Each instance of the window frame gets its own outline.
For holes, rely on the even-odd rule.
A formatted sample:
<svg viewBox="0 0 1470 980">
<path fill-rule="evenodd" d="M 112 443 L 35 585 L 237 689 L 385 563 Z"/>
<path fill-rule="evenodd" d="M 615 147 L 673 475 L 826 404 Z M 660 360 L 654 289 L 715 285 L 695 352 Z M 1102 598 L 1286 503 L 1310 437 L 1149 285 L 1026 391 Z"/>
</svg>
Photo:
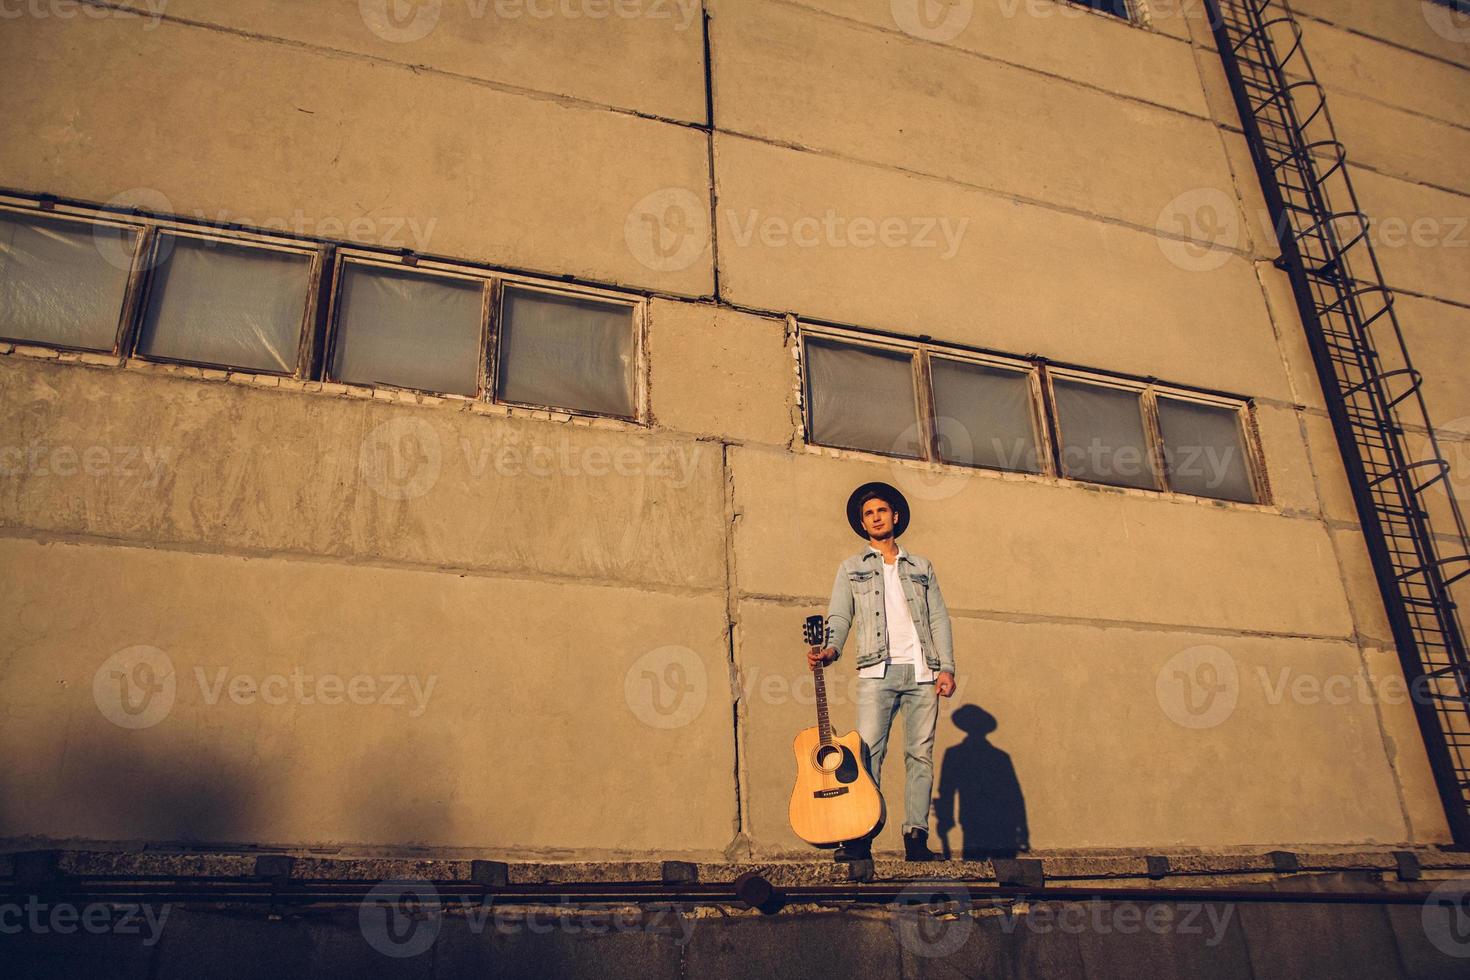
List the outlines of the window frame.
<svg viewBox="0 0 1470 980">
<path fill-rule="evenodd" d="M 47 202 L 28 202 L 23 199 L 0 195 L 0 214 L 13 214 L 25 218 L 58 221 L 91 229 L 97 225 L 135 231 L 137 235 L 129 267 L 126 273 L 126 283 L 110 350 L 101 350 L 0 334 L 0 341 L 29 346 L 33 345 L 60 350 L 120 357 L 128 342 L 146 271 L 141 260 L 148 251 L 150 243 L 150 228 L 146 223 Z"/>
<path fill-rule="evenodd" d="M 1206 496 L 1181 492 L 1170 487 L 1170 492 L 1177 495 L 1230 503 L 1269 504 L 1271 497 L 1259 436 L 1253 401 L 1238 402 L 1204 393 L 1178 390 L 1168 386 L 1154 385 L 1150 396 L 1153 423 L 1158 431 L 1160 454 L 1166 449 L 1158 419 L 1157 399 L 1161 397 L 1213 407 L 1231 410 L 1235 417 L 1236 427 L 1253 501 L 1235 501 L 1227 498 Z M 1168 480 L 1167 464 L 1163 473 Z"/>
<path fill-rule="evenodd" d="M 1058 474 L 1070 482 L 1092 485 L 1119 486 L 1066 476 L 1061 466 L 1062 430 L 1056 408 L 1054 383 L 1055 379 L 1137 392 L 1148 458 L 1159 483 L 1157 488 L 1122 487 L 1179 498 L 1215 501 L 1219 503 L 1270 506 L 1271 497 L 1256 427 L 1253 401 L 1189 390 L 1148 379 L 1137 380 L 1113 376 L 1080 368 L 1043 365 L 1048 402 L 1047 406 L 1057 437 L 1052 443 Z M 1253 499 L 1244 502 L 1175 490 L 1166 466 L 1165 447 L 1158 413 L 1157 400 L 1160 396 L 1233 411 Z"/>
<path fill-rule="evenodd" d="M 111 351 L 84 348 L 21 337 L 0 337 L 4 343 L 97 355 L 152 364 L 185 366 L 243 375 L 257 375 L 407 392 L 460 401 L 481 401 L 514 409 L 628 423 L 646 428 L 651 425 L 649 401 L 650 355 L 648 341 L 650 295 L 449 259 L 422 257 L 407 251 L 210 224 L 138 210 L 112 210 L 104 206 L 61 202 L 48 195 L 29 196 L 0 192 L 0 211 L 26 219 L 56 219 L 87 228 L 104 225 L 137 233 Z M 163 235 L 301 255 L 309 258 L 307 300 L 302 315 L 296 363 L 289 372 L 145 354 L 138 349 L 143 321 L 158 281 L 155 275 Z M 340 381 L 332 375 L 332 359 L 340 329 L 340 294 L 343 272 L 349 263 L 483 283 L 476 396 L 376 382 L 368 385 Z M 618 415 L 496 398 L 504 294 L 507 287 L 628 307 L 633 322 L 633 415 Z"/>
<path fill-rule="evenodd" d="M 1136 25 L 1140 22 L 1141 10 L 1139 0 L 1123 0 L 1125 13 L 1119 14 L 1109 10 L 1100 9 L 1093 6 L 1085 0 L 1055 0 L 1055 2 L 1081 8 L 1093 14 L 1109 17 L 1114 21 L 1132 25 Z"/>
<path fill-rule="evenodd" d="M 911 345 L 905 345 L 832 328 L 807 329 L 803 327 L 799 339 L 799 369 L 801 373 L 802 415 L 802 436 L 804 444 L 851 452 L 860 452 L 892 459 L 915 461 L 931 461 L 933 441 L 929 434 L 932 427 L 932 401 L 926 402 L 922 371 L 916 349 Z M 919 456 L 911 456 L 877 450 L 832 446 L 814 441 L 812 431 L 812 414 L 811 373 L 808 367 L 806 340 L 810 338 L 870 350 L 907 355 L 910 361 L 911 380 L 914 397 L 914 421 L 918 428 Z"/>
<path fill-rule="evenodd" d="M 647 298 L 576 284 L 559 284 L 515 274 L 497 276 L 497 288 L 492 307 L 490 328 L 492 340 L 487 344 L 486 357 L 488 374 L 485 398 L 495 404 L 534 411 L 542 411 L 588 418 L 615 419 L 640 425 L 648 425 L 647 392 L 648 358 L 646 342 Z M 594 300 L 628 307 L 632 313 L 633 347 L 633 416 L 627 416 L 503 399 L 499 397 L 499 371 L 501 364 L 505 297 L 510 290 L 520 290 L 556 296 L 569 296 Z"/>
<path fill-rule="evenodd" d="M 1030 391 L 1030 413 L 1040 471 L 1018 470 L 978 463 L 964 463 L 945 460 L 939 455 L 937 444 L 938 433 L 934 431 L 935 451 L 933 461 L 945 465 L 1037 476 L 1055 476 L 1057 471 L 1048 446 L 1054 441 L 1050 420 L 1044 410 L 1042 380 L 1040 365 L 1022 358 L 1012 358 L 975 352 L 953 351 L 925 344 L 923 351 L 927 369 L 932 358 L 955 361 L 1024 374 Z M 934 396 L 932 372 L 928 378 L 928 392 L 932 407 Z"/>
<path fill-rule="evenodd" d="M 361 382 L 346 381 L 334 375 L 333 362 L 338 341 L 341 335 L 341 292 L 347 266 L 353 265 L 399 272 L 419 273 L 427 277 L 479 282 L 481 286 L 481 310 L 478 341 L 479 356 L 476 371 L 477 390 L 473 396 L 383 382 L 374 382 L 367 386 L 389 390 L 409 391 L 452 399 L 483 400 L 490 391 L 486 352 L 490 337 L 490 320 L 496 277 L 492 273 L 453 263 L 427 260 L 411 261 L 358 248 L 338 248 L 332 258 L 321 367 L 323 382 L 364 386 Z"/>
<path fill-rule="evenodd" d="M 908 339 L 826 324 L 811 324 L 792 318 L 796 331 L 796 364 L 801 416 L 800 437 L 804 447 L 888 459 L 897 459 L 943 466 L 1045 478 L 1083 486 L 1106 487 L 1168 498 L 1235 506 L 1269 507 L 1274 505 L 1259 436 L 1254 399 L 1182 387 L 1153 379 L 1118 375 L 1074 365 L 1054 364 L 1040 356 L 1011 355 L 947 345 L 924 337 Z M 921 457 L 904 456 L 881 451 L 828 445 L 813 439 L 812 380 L 806 345 L 809 339 L 910 356 L 914 377 L 915 411 L 920 423 Z M 939 455 L 932 367 L 935 358 L 1026 374 L 1031 394 L 1031 417 L 1037 442 L 1039 473 L 979 463 L 950 462 Z M 1062 433 L 1053 382 L 1057 379 L 1136 392 L 1148 460 L 1159 486 L 1150 488 L 1105 483 L 1065 475 L 1061 465 Z M 1174 490 L 1167 471 L 1156 399 L 1166 397 L 1233 411 L 1253 499 L 1241 501 Z"/>
<path fill-rule="evenodd" d="M 1041 385 L 1037 363 L 1023 358 L 954 348 L 922 341 L 910 342 L 875 337 L 835 327 L 800 325 L 799 340 L 802 405 L 802 437 L 805 445 L 957 467 L 1039 476 L 1055 476 L 1054 464 L 1047 446 L 1051 439 L 1050 422 L 1040 405 Z M 806 341 L 809 337 L 852 346 L 908 354 L 911 359 L 921 455 L 916 457 L 871 450 L 857 450 L 820 443 L 813 438 L 811 412 L 811 375 L 807 367 Z M 982 463 L 953 462 L 943 459 L 939 451 L 931 357 L 1017 372 L 1025 375 L 1031 392 L 1030 413 L 1041 472 L 1003 468 Z"/>
<path fill-rule="evenodd" d="M 1049 407 L 1057 436 L 1054 442 L 1057 472 L 1060 477 L 1071 482 L 1140 490 L 1157 493 L 1172 493 L 1162 471 L 1161 439 L 1159 433 L 1156 413 L 1149 395 L 1148 384 L 1077 369 L 1048 367 L 1045 373 Z M 1158 480 L 1155 487 L 1136 487 L 1123 484 L 1111 484 L 1067 475 L 1061 460 L 1065 435 L 1060 421 L 1055 388 L 1057 380 L 1127 391 L 1137 394 L 1141 428 L 1145 443 L 1144 449 L 1151 471 Z"/>
<path fill-rule="evenodd" d="M 146 259 L 141 273 L 143 281 L 136 306 L 131 312 L 128 337 L 124 350 L 126 356 L 150 363 L 173 364 L 301 380 L 310 380 L 318 331 L 322 276 L 329 245 L 315 245 L 281 237 L 235 232 L 223 229 L 200 229 L 172 222 L 160 221 L 149 228 L 148 241 L 143 250 Z M 158 282 L 159 249 L 164 236 L 217 242 L 309 257 L 306 297 L 297 336 L 296 365 L 288 372 L 210 362 L 187 358 L 175 358 L 146 354 L 138 350 L 142 325 Z"/>
</svg>

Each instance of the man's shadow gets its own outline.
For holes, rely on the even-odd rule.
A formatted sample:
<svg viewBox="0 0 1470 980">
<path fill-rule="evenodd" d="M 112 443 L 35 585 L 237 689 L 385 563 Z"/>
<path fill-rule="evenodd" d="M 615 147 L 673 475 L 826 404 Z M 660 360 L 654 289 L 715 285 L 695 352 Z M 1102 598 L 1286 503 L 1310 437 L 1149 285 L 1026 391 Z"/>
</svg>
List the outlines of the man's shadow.
<svg viewBox="0 0 1470 980">
<path fill-rule="evenodd" d="M 995 717 L 977 705 L 967 704 L 956 709 L 951 716 L 954 724 L 967 734 L 965 740 L 944 752 L 936 802 L 937 824 L 944 859 L 953 858 L 950 837 L 957 820 L 961 830 L 962 860 L 978 860 L 991 857 L 1012 857 L 1030 850 L 1028 825 L 1024 797 L 1009 754 L 988 742 L 988 736 L 998 727 Z"/>
</svg>

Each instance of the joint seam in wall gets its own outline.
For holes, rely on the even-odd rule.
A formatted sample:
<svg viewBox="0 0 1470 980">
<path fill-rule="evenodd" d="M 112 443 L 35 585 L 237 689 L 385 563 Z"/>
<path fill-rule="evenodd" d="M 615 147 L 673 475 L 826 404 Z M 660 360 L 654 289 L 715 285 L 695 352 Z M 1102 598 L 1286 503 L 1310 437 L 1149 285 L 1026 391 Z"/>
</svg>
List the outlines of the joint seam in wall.
<svg viewBox="0 0 1470 980">
<path fill-rule="evenodd" d="M 971 619 L 1023 625 L 1052 625 L 1162 633 L 1186 633 L 1236 637 L 1353 643 L 1353 636 L 1349 634 L 1322 634 L 1303 632 L 1251 629 L 1235 629 L 1194 624 L 1042 614 L 1003 610 L 950 606 L 948 610 L 952 618 Z M 796 608 L 815 606 L 825 607 L 828 597 L 740 591 L 737 597 L 739 601 L 759 602 Z"/>
</svg>

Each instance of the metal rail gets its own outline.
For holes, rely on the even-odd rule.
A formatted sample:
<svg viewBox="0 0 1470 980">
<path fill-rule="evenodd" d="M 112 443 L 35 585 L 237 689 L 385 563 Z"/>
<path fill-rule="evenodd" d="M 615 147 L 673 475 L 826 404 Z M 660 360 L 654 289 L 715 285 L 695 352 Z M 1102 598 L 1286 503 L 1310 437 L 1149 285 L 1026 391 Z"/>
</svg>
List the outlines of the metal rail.
<svg viewBox="0 0 1470 980">
<path fill-rule="evenodd" d="M 1281 248 L 1279 266 L 1288 273 L 1325 398 L 1379 586 L 1448 822 L 1457 845 L 1470 847 L 1470 661 L 1451 586 L 1470 574 L 1470 541 L 1422 395 L 1422 376 L 1411 361 L 1369 232 L 1369 223 L 1353 188 L 1344 146 L 1335 136 L 1324 90 L 1316 79 L 1302 42 L 1302 30 L 1286 0 L 1206 0 L 1212 27 Z M 1418 451 L 1411 447 L 1408 425 L 1414 426 Z M 1441 526 L 1431 528 L 1431 505 Z"/>
</svg>

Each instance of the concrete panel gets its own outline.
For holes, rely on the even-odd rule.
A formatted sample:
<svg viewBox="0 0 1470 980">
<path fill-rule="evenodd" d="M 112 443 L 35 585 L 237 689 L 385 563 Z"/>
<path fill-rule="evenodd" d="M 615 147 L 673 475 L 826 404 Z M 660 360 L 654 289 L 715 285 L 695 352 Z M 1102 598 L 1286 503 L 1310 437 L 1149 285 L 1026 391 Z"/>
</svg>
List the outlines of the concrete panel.
<svg viewBox="0 0 1470 980">
<path fill-rule="evenodd" d="M 1267 262 L 1256 262 L 1255 268 L 1275 330 L 1277 344 L 1283 360 L 1295 403 L 1324 412 L 1326 407 L 1320 382 L 1288 275 Z"/>
<path fill-rule="evenodd" d="M 800 310 L 806 315 L 1017 352 L 1032 352 L 1092 366 L 1247 394 L 1288 399 L 1289 389 L 1260 291 L 1248 262 L 1235 254 L 1010 201 L 931 179 L 731 137 L 716 139 L 722 290 L 733 302 L 759 308 Z M 1228 178 L 1223 185 L 1186 199 L 1169 215 L 1171 228 L 1236 199 Z M 876 230 L 887 225 L 894 234 L 880 236 Z"/>
<path fill-rule="evenodd" d="M 1171 40 L 1075 5 L 1051 0 L 982 0 L 973 4 L 955 4 L 936 21 L 931 7 L 927 24 L 917 16 L 899 22 L 899 15 L 918 7 L 905 0 L 794 0 L 797 4 L 876 27 L 889 33 L 910 36 L 936 46 L 947 46 L 1078 82 L 1116 94 L 1164 105 L 1200 116 L 1206 112 L 1197 83 L 1188 67 L 1188 48 Z M 1160 12 L 1156 27 L 1187 38 L 1187 27 L 1176 11 Z M 723 9 L 737 5 L 724 2 Z"/>
<path fill-rule="evenodd" d="M 695 244 L 675 269 L 633 237 L 639 204 L 657 191 L 708 199 L 708 159 L 704 136 L 689 128 L 501 92 L 465 80 L 166 22 L 147 32 L 131 21 L 30 19 L 12 22 L 0 36 L 0 64 L 12 66 L 0 93 L 0 112 L 12 132 L 34 134 L 0 146 L 0 185 L 100 202 L 118 197 L 194 218 L 287 228 L 374 245 L 399 245 L 428 253 L 699 295 L 712 290 L 708 251 Z"/>
<path fill-rule="evenodd" d="M 1456 525 L 1450 503 L 1451 494 L 1458 501 L 1462 518 L 1470 522 L 1470 437 L 1457 437 L 1452 434 L 1437 437 L 1440 451 L 1450 466 L 1448 480 L 1437 482 L 1422 495 L 1433 529 L 1440 535 L 1457 537 Z M 1433 449 L 1426 437 L 1409 434 L 1409 444 L 1417 459 L 1431 458 Z M 1464 549 L 1455 540 L 1441 545 L 1445 554 L 1459 553 Z"/>
<path fill-rule="evenodd" d="M 1431 421 L 1439 430 L 1470 436 L 1470 380 L 1464 369 L 1465 352 L 1470 343 L 1470 309 L 1401 294 L 1396 297 L 1395 310 L 1410 357 L 1424 379 L 1422 392 Z M 1415 411 L 1404 416 L 1417 422 Z"/>
<path fill-rule="evenodd" d="M 797 375 L 792 351 L 786 347 L 784 319 L 761 318 L 709 306 L 655 300 L 650 307 L 651 403 L 658 425 L 684 432 L 718 436 L 743 441 L 787 445 L 800 428 L 796 405 Z"/>
<path fill-rule="evenodd" d="M 1242 124 L 1224 66 L 1211 32 L 1206 29 L 1202 32 L 1210 37 L 1207 43 L 1193 48 L 1193 55 L 1197 65 L 1200 82 L 1212 118 L 1217 124 L 1238 131 L 1242 131 Z"/>
<path fill-rule="evenodd" d="M 1319 514 L 1321 509 L 1311 461 L 1296 410 L 1258 404 L 1254 413 L 1263 455 L 1267 461 L 1266 469 L 1274 505 L 1289 513 L 1305 515 Z"/>
<path fill-rule="evenodd" d="M 1366 980 L 1403 980 L 1398 951 L 1385 906 L 1356 906 L 1326 903 L 1263 907 L 1243 902 L 1236 907 L 1251 957 L 1250 976 L 1264 980 L 1289 980 L 1309 976 L 1352 976 Z M 1313 937 L 1309 945 L 1301 941 L 1304 936 Z"/>
<path fill-rule="evenodd" d="M 1224 145 L 1232 172 L 1235 192 L 1239 199 L 1244 218 L 1242 244 L 1248 248 L 1251 254 L 1263 259 L 1275 259 L 1281 252 L 1248 144 L 1244 136 L 1235 130 L 1221 130 L 1218 134 Z"/>
<path fill-rule="evenodd" d="M 1470 305 L 1470 198 L 1355 168 L 1351 176 L 1361 204 L 1373 224 L 1375 249 L 1388 286 Z"/>
<path fill-rule="evenodd" d="M 587 4 L 519 2 L 512 0 L 436 0 L 396 9 L 390 0 L 336 0 L 303 4 L 294 0 L 261 0 L 244 4 L 225 0 L 167 0 L 166 13 L 170 17 L 315 47 L 353 53 L 408 66 L 420 66 L 473 79 L 551 93 L 689 122 L 704 122 L 703 34 L 698 0 L 670 0 L 666 3 Z M 156 0 L 128 0 L 125 5 L 145 12 L 161 6 Z"/>
<path fill-rule="evenodd" d="M 929 44 L 760 0 L 740 0 L 718 6 L 714 24 L 716 116 L 721 128 L 915 171 L 1150 227 L 1176 197 L 1200 187 L 1229 186 L 1229 168 L 1209 123 Z M 1198 75 L 1185 57 L 1171 74 L 1155 77 L 1154 84 L 1162 90 L 1199 91 Z M 1168 51 L 1188 54 L 1175 44 Z"/>
<path fill-rule="evenodd" d="M 1033 848 L 1220 846 L 1233 843 L 1396 842 L 1407 837 L 1403 816 L 1357 647 L 1344 643 L 991 620 L 955 617 L 958 692 L 941 707 L 936 746 L 936 813 L 960 808 L 947 842 L 956 857 L 968 846 L 1026 842 Z M 789 744 L 799 730 L 816 723 L 796 629 L 807 608 L 747 599 L 740 604 L 739 638 L 751 831 L 759 854 L 816 853 L 791 832 L 785 812 L 795 772 Z M 881 851 L 899 849 L 903 782 L 902 731 L 897 720 L 883 771 L 889 820 L 877 843 Z M 830 669 L 829 703 L 836 732 L 856 727 L 856 677 L 846 657 Z M 1168 778 L 1138 780 L 1144 745 L 1148 769 Z"/>
<path fill-rule="evenodd" d="M 1352 162 L 1407 180 L 1424 182 L 1464 193 L 1470 193 L 1470 170 L 1462 162 L 1470 158 L 1470 129 L 1394 109 L 1377 102 L 1344 92 L 1331 94 L 1329 105 L 1337 138 L 1343 142 Z M 1469 77 L 1461 84 L 1470 85 Z"/>
<path fill-rule="evenodd" d="M 1367 35 L 1428 55 L 1470 67 L 1470 47 L 1465 43 L 1470 37 L 1455 28 L 1465 26 L 1463 18 L 1457 19 L 1453 11 L 1443 7 L 1437 10 L 1425 0 L 1293 0 L 1292 7 L 1297 14 L 1327 21 L 1345 30 Z"/>
<path fill-rule="evenodd" d="M 1443 805 L 1440 800 L 1412 703 L 1408 696 L 1403 669 L 1395 650 L 1368 647 L 1362 652 L 1380 708 L 1380 721 L 1389 758 L 1398 776 L 1412 832 L 1409 838 L 1416 842 L 1449 843 L 1451 836 Z"/>
<path fill-rule="evenodd" d="M 702 920 L 685 953 L 685 976 L 714 979 L 777 976 L 799 980 L 814 980 L 834 976 L 850 977 L 854 980 L 877 980 L 902 975 L 896 936 L 883 915 L 863 917 L 831 914 L 798 918 L 787 916 L 776 920 L 720 917 Z"/>
<path fill-rule="evenodd" d="M 394 980 L 430 980 L 434 971 L 434 955 L 397 957 L 385 955 L 380 949 L 395 949 L 389 942 L 410 942 L 420 929 L 435 928 L 440 920 L 419 919 L 402 933 L 389 933 L 386 923 L 382 933 L 373 935 L 377 945 L 371 944 L 357 914 L 349 910 L 314 910 L 310 916 L 284 916 L 176 905 L 166 925 L 166 939 L 157 946 L 152 976 L 160 980 L 184 980 L 205 975 L 220 980 L 254 980 L 274 976 L 310 976 L 323 977 L 380 976 Z M 446 916 L 451 932 L 462 920 Z M 448 946 L 446 936 L 438 943 Z"/>
<path fill-rule="evenodd" d="M 1358 634 L 1367 642 L 1379 647 L 1392 648 L 1394 644 L 1392 630 L 1388 620 L 1383 597 L 1369 554 L 1365 538 L 1358 525 L 1348 528 L 1333 528 L 1331 533 L 1341 567 L 1340 578 L 1351 605 Z"/>
<path fill-rule="evenodd" d="M 1264 630 L 1347 637 L 1352 629 L 1331 546 L 1321 523 L 1248 510 L 1207 506 L 955 469 L 936 481 L 918 466 L 816 456 L 806 459 L 745 447 L 730 454 L 739 520 L 736 529 L 737 577 L 742 594 L 779 595 L 826 602 L 838 562 L 864 546 L 847 525 L 842 510 L 850 490 L 868 480 L 887 480 L 905 491 L 915 512 L 905 545 L 933 561 L 951 609 L 1185 625 L 1235 630 Z"/>
<path fill-rule="evenodd" d="M 734 831 L 733 763 L 722 598 L 270 559 L 245 559 L 117 547 L 48 544 L 12 539 L 0 541 L 6 683 L 0 725 L 8 759 L 0 801 L 0 836 L 158 841 L 407 844 L 480 848 L 486 856 L 527 856 L 567 847 L 585 853 L 718 855 Z M 142 672 L 110 658 L 139 644 L 155 648 Z"/>
<path fill-rule="evenodd" d="M 1301 22 L 1305 49 L 1318 79 L 1329 91 L 1329 103 L 1333 89 L 1347 91 L 1460 126 L 1470 125 L 1470 87 L 1465 84 L 1464 68 L 1449 64 L 1316 21 L 1303 18 Z"/>
<path fill-rule="evenodd" d="M 1301 415 L 1324 514 L 1332 521 L 1354 523 L 1358 522 L 1358 514 L 1347 478 L 1341 450 L 1331 421 L 1325 414 L 1305 412 Z"/>
<path fill-rule="evenodd" d="M 540 573 L 673 589 L 716 589 L 724 583 L 724 485 L 720 450 L 710 443 L 628 427 L 622 431 L 309 393 L 194 381 L 138 371 L 99 370 L 9 356 L 0 361 L 0 431 L 6 432 L 4 475 L 0 479 L 0 522 L 15 527 L 212 550 L 236 549 L 525 574 Z"/>
</svg>

